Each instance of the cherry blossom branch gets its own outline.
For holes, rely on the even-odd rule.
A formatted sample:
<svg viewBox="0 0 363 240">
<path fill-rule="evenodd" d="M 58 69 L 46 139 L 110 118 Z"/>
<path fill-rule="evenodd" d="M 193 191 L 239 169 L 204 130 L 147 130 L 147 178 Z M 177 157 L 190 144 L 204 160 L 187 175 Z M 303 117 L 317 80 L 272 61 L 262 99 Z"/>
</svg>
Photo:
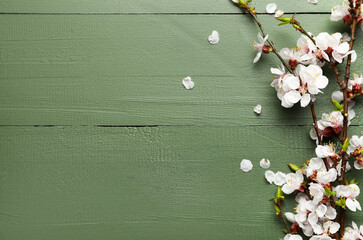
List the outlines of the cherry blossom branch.
<svg viewBox="0 0 363 240">
<path fill-rule="evenodd" d="M 257 24 L 262 34 L 263 38 L 267 37 L 266 36 L 266 35 L 263 28 L 261 23 L 258 19 L 255 11 L 254 8 L 250 8 L 246 3 L 246 5 L 242 5 L 235 3 L 235 5 L 244 10 L 251 15 Z M 293 72 L 289 65 L 286 62 L 277 51 L 275 47 L 273 42 L 271 40 L 267 39 L 267 42 L 271 48 L 272 52 L 277 56 L 287 70 L 292 74 L 293 74 Z"/>
<path fill-rule="evenodd" d="M 349 117 L 348 119 L 348 84 L 350 77 L 350 71 L 352 59 L 351 53 L 347 60 L 346 70 L 344 82 L 342 90 L 343 90 L 344 102 L 344 110 L 343 133 L 343 138 L 344 142 L 347 138 L 348 126 Z M 353 20 L 350 26 L 351 28 L 351 39 L 349 47 L 349 51 L 353 50 L 358 19 L 361 13 L 361 6 L 362 2 L 360 0 L 355 8 L 354 5 L 355 0 L 349 0 L 351 9 L 351 13 Z M 345 180 L 346 165 L 349 159 L 345 151 L 342 155 L 342 159 L 341 180 L 341 184 L 344 184 Z M 344 236 L 345 222 L 345 209 L 341 207 L 340 216 L 340 234 L 341 240 Z"/>
</svg>

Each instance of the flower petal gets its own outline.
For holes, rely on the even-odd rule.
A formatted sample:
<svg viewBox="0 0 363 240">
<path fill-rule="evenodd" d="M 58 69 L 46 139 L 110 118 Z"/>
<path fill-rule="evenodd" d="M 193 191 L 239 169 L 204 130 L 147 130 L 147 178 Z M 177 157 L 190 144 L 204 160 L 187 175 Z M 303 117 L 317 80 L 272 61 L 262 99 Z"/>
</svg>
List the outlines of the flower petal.
<svg viewBox="0 0 363 240">
<path fill-rule="evenodd" d="M 248 172 L 252 170 L 253 166 L 252 162 L 250 160 L 244 159 L 243 159 L 240 164 L 240 169 L 245 172 Z"/>
</svg>

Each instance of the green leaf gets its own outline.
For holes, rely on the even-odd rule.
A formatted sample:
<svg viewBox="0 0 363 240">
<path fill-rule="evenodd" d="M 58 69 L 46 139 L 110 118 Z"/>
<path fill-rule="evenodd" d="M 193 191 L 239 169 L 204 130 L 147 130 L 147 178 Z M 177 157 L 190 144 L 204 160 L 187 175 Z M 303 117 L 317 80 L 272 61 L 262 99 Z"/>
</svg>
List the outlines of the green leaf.
<svg viewBox="0 0 363 240">
<path fill-rule="evenodd" d="M 279 199 L 284 199 L 283 192 L 280 186 L 279 185 L 276 193 L 276 198 Z"/>
<path fill-rule="evenodd" d="M 349 185 L 350 183 L 349 178 L 347 176 L 345 180 L 345 185 Z"/>
<path fill-rule="evenodd" d="M 277 25 L 279 26 L 289 24 L 289 22 L 283 22 L 279 24 Z"/>
<path fill-rule="evenodd" d="M 338 110 L 342 111 L 343 109 L 343 105 L 339 103 L 339 102 L 335 100 L 331 100 L 333 104 Z"/>
<path fill-rule="evenodd" d="M 342 149 L 345 151 L 347 151 L 348 145 L 349 147 L 349 141 L 350 143 L 349 138 L 350 137 L 347 137 L 343 145 L 342 144 Z"/>
<path fill-rule="evenodd" d="M 337 201 L 335 201 L 336 205 L 342 207 L 344 209 L 346 209 L 346 203 L 345 198 L 342 198 L 342 197 Z"/>
<path fill-rule="evenodd" d="M 294 164 L 288 164 L 288 165 L 291 170 L 295 172 L 301 169 L 296 165 Z"/>
<path fill-rule="evenodd" d="M 276 215 L 279 215 L 281 211 L 279 207 L 275 204 L 274 203 L 274 207 L 275 209 Z"/>
<path fill-rule="evenodd" d="M 336 194 L 336 191 L 331 191 L 329 187 L 327 186 L 324 187 L 325 192 L 330 199 L 330 195 L 331 196 Z"/>
</svg>

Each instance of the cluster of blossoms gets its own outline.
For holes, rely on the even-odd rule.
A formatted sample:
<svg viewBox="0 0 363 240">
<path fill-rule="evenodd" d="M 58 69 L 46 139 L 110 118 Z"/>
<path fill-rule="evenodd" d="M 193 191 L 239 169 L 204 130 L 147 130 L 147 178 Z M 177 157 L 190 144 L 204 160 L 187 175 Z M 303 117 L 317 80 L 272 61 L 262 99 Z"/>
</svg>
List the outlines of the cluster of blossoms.
<svg viewBox="0 0 363 240">
<path fill-rule="evenodd" d="M 302 239 L 299 233 L 301 232 L 312 240 L 330 240 L 337 239 L 336 234 L 340 228 L 340 224 L 334 221 L 337 216 L 336 205 L 353 211 L 362 210 L 357 198 L 360 194 L 360 190 L 355 179 L 347 183 L 346 185 L 338 184 L 334 187 L 334 183 L 341 174 L 342 169 L 341 164 L 341 160 L 333 145 L 318 145 L 316 149 L 316 156 L 308 161 L 301 168 L 294 165 L 290 168 L 296 172 L 286 174 L 279 172 L 275 174 L 269 170 L 265 173 L 266 180 L 279 186 L 284 194 L 290 194 L 294 193 L 297 204 L 294 213 L 286 211 L 285 216 L 292 224 L 289 230 L 291 234 L 286 235 L 284 239 Z M 362 165 L 363 141 L 363 137 L 353 136 L 347 151 L 353 156 L 357 158 L 355 164 L 360 169 Z M 363 226 L 358 229 L 354 222 L 353 227 L 349 227 L 345 229 L 346 234 L 344 239 L 348 239 L 352 240 L 359 239 L 363 239 Z M 346 171 L 351 170 L 348 164 Z M 352 239 L 350 236 L 356 236 Z"/>
<path fill-rule="evenodd" d="M 329 34 L 324 32 L 313 38 L 315 43 L 305 35 L 302 35 L 297 42 L 297 48 L 293 49 L 286 48 L 282 49 L 279 53 L 283 59 L 287 60 L 291 69 L 293 69 L 293 73 L 286 73 L 285 68 L 271 68 L 271 73 L 275 75 L 275 80 L 270 84 L 277 90 L 277 95 L 280 100 L 283 107 L 289 108 L 299 101 L 302 107 L 306 107 L 310 101 L 315 101 L 315 95 L 322 92 L 321 90 L 325 88 L 328 84 L 328 78 L 323 75 L 323 71 L 321 67 L 327 62 L 333 61 L 336 63 L 342 63 L 347 56 L 351 55 L 352 62 L 356 61 L 357 55 L 355 50 L 349 51 L 349 43 L 345 41 L 341 33 Z M 352 81 L 352 86 L 356 86 L 353 91 L 356 93 L 358 88 L 357 83 L 362 83 L 362 78 L 357 77 L 353 83 Z M 359 87 L 359 94 L 361 93 Z"/>
<path fill-rule="evenodd" d="M 270 199 L 274 201 L 274 206 L 276 213 L 283 221 L 286 227 L 284 240 L 302 240 L 302 234 L 312 240 L 352 240 L 363 239 L 363 225 L 359 227 L 353 221 L 351 226 L 345 227 L 345 211 L 361 211 L 362 207 L 358 200 L 360 192 L 359 181 L 347 179 L 346 174 L 351 168 L 349 161 L 354 162 L 353 166 L 359 170 L 363 169 L 363 137 L 353 136 L 348 138 L 348 127 L 355 114 L 353 108 L 356 97 L 363 96 L 363 75 L 353 74 L 353 80 L 350 73 L 351 63 L 355 62 L 358 56 L 353 48 L 356 35 L 356 28 L 363 25 L 363 15 L 362 0 L 344 0 L 343 4 L 332 8 L 331 21 L 337 21 L 341 20 L 351 28 L 351 36 L 347 33 L 332 33 L 322 32 L 316 35 L 307 32 L 294 17 L 283 17 L 283 10 L 277 10 L 276 4 L 269 4 L 266 8 L 266 12 L 271 14 L 275 13 L 275 18 L 283 25 L 288 24 L 303 34 L 298 40 L 295 48 L 284 48 L 278 51 L 261 26 L 254 8 L 247 5 L 253 0 L 232 0 L 235 4 L 253 17 L 262 32 L 258 34 L 258 41 L 252 46 L 258 51 L 253 63 L 257 62 L 263 54 L 274 53 L 282 63 L 281 67 L 269 69 L 275 78 L 271 84 L 275 89 L 283 107 L 290 108 L 298 103 L 303 107 L 310 106 L 315 127 L 310 131 L 310 135 L 316 142 L 315 156 L 300 167 L 293 164 L 288 164 L 293 173 L 274 172 L 266 169 L 265 176 L 268 183 L 278 186 L 276 196 Z M 322 114 L 321 120 L 316 118 L 314 104 L 319 93 L 323 93 L 330 80 L 324 75 L 322 67 L 326 64 L 331 67 L 341 90 L 333 93 L 331 97 L 334 108 L 331 112 Z M 281 205 L 285 195 L 294 194 L 296 202 L 295 211 L 283 213 Z M 339 64 L 347 62 L 344 76 L 339 71 Z M 247 172 L 253 164 L 244 163 L 241 169 Z M 339 142 L 339 144 L 323 144 L 326 140 Z M 285 218 L 292 223 L 289 225 Z"/>
</svg>

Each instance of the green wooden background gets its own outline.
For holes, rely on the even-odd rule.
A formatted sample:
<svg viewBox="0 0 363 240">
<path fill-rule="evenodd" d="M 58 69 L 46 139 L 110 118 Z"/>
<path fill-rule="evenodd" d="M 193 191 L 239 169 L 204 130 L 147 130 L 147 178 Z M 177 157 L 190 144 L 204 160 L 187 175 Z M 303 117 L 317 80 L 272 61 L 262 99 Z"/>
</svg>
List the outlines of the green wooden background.
<svg viewBox="0 0 363 240">
<path fill-rule="evenodd" d="M 273 56 L 263 56 L 259 64 L 251 65 L 254 54 L 251 44 L 256 38 L 257 28 L 248 16 L 244 15 L 227 0 L 190 0 L 180 1 L 158 0 L 0 0 L 0 238 L 6 240 L 83 240 L 206 239 L 255 239 L 268 240 L 281 238 L 281 224 L 274 214 L 268 199 L 276 189 L 266 183 L 258 163 L 261 158 L 269 158 L 272 163 L 271 171 L 287 170 L 286 164 L 292 162 L 299 164 L 314 155 L 314 143 L 309 139 L 308 132 L 312 125 L 308 109 L 283 109 L 270 83 L 272 79 L 268 69 L 279 64 Z M 346 31 L 343 23 L 329 22 L 329 9 L 340 2 L 336 0 L 320 0 L 319 5 L 312 5 L 303 0 L 286 1 L 277 0 L 278 6 L 288 12 L 298 12 L 297 18 L 310 31 L 316 34 L 322 31 Z M 264 14 L 259 16 L 278 48 L 295 46 L 299 33 L 286 26 L 278 28 L 273 16 Z M 328 95 L 320 95 L 316 106 L 318 115 L 331 109 Z M 363 130 L 362 112 L 358 112 L 350 132 L 361 135 Z M 246 174 L 239 170 L 239 163 L 244 158 L 251 159 L 255 166 L 252 172 Z M 206 41 L 212 30 L 219 30 L 221 42 L 213 47 Z M 184 89 L 180 81 L 189 74 L 195 82 L 195 88 L 190 91 Z M 331 72 L 327 69 L 331 82 L 326 92 L 338 89 Z M 355 72 L 363 71 L 362 57 L 352 66 Z M 261 116 L 254 115 L 253 107 L 258 104 L 264 106 Z M 268 0 L 256 1 L 256 5 L 263 13 Z M 355 46 L 359 56 L 363 51 L 363 45 L 360 39 Z M 356 213 L 356 221 L 363 224 L 362 213 Z M 360 30 L 357 37 L 363 39 L 363 34 Z"/>
</svg>

